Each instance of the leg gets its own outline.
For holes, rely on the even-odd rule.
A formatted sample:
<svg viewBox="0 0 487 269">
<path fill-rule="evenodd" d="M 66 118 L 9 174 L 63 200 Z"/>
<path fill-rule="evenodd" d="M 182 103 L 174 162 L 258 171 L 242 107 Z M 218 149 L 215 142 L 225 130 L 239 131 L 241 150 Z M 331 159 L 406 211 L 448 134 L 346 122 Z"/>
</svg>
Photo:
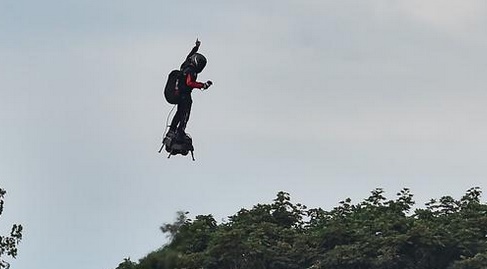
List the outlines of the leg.
<svg viewBox="0 0 487 269">
<path fill-rule="evenodd" d="M 181 103 L 178 103 L 177 108 L 177 110 L 171 122 L 170 129 L 170 131 L 174 131 L 175 132 L 181 120 L 181 116 L 184 112 L 184 109 Z"/>
<path fill-rule="evenodd" d="M 180 111 L 179 109 L 181 106 L 181 111 L 179 124 L 178 129 L 178 133 L 183 134 L 185 134 L 185 131 L 187 123 L 189 119 L 192 105 L 192 99 L 190 94 L 186 95 L 181 96 L 181 102 L 178 106 L 178 112 Z"/>
</svg>

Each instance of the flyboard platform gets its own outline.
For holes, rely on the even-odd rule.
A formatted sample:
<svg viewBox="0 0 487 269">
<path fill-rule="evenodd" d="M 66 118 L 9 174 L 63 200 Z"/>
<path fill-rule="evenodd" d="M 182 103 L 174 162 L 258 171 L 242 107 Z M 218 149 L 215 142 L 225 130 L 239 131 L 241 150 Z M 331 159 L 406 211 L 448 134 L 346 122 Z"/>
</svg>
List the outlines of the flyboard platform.
<svg viewBox="0 0 487 269">
<path fill-rule="evenodd" d="M 160 147 L 159 154 L 164 149 L 169 153 L 168 158 L 174 155 L 182 154 L 180 155 L 187 156 L 190 152 L 193 161 L 195 161 L 194 154 L 194 149 L 191 136 L 188 134 L 181 136 L 176 133 L 168 133 L 164 139 L 163 138 L 161 149 Z"/>
</svg>

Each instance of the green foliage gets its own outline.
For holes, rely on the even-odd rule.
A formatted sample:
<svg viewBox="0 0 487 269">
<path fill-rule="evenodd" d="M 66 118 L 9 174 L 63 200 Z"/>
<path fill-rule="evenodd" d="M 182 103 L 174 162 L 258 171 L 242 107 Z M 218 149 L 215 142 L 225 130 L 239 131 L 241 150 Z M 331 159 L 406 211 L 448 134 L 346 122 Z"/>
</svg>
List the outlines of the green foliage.
<svg viewBox="0 0 487 269">
<path fill-rule="evenodd" d="M 165 224 L 162 226 L 160 228 L 163 233 L 167 233 L 169 238 L 172 240 L 176 235 L 180 229 L 188 220 L 186 216 L 189 212 L 178 211 L 177 214 L 177 219 L 174 223 L 170 224 Z"/>
<path fill-rule="evenodd" d="M 9 268 L 9 263 L 4 260 L 5 255 L 14 258 L 17 256 L 18 251 L 17 246 L 22 238 L 22 233 L 23 229 L 22 225 L 14 224 L 11 229 L 10 236 L 0 236 L 0 268 Z M 4 197 L 6 193 L 5 189 L 0 188 L 0 216 L 3 212 L 4 206 Z"/>
<path fill-rule="evenodd" d="M 424 208 L 412 209 L 415 203 L 409 189 L 399 191 L 395 199 L 387 199 L 383 190 L 379 188 L 372 191 L 370 196 L 355 205 L 349 198 L 339 202 L 338 206 L 329 211 L 318 208 L 309 209 L 304 205 L 292 203 L 289 193 L 279 192 L 271 204 L 258 204 L 250 209 L 242 209 L 219 225 L 211 215 L 201 215 L 192 220 L 187 217 L 188 212 L 178 212 L 177 220 L 171 224 L 165 224 L 160 228 L 171 238 L 171 242 L 140 260 L 138 264 L 126 260 L 116 269 L 218 269 L 222 268 L 235 269 L 299 269 L 303 268 L 324 269 L 430 269 L 468 269 L 487 268 L 487 205 L 480 201 L 482 191 L 478 188 L 470 188 L 460 200 L 447 196 L 429 201 Z"/>
<path fill-rule="evenodd" d="M 131 261 L 130 258 L 125 258 L 123 262 L 119 264 L 119 266 L 115 269 L 135 269 L 137 264 Z"/>
</svg>

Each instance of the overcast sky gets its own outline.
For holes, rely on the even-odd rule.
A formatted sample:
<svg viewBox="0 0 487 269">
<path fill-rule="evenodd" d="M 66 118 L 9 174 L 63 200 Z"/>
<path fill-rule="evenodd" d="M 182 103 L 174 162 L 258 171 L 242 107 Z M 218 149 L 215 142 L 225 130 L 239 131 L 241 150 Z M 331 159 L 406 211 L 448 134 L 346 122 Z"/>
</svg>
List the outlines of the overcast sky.
<svg viewBox="0 0 487 269">
<path fill-rule="evenodd" d="M 126 256 L 135 261 L 167 242 L 158 226 L 173 221 L 177 210 L 190 210 L 191 215 L 212 214 L 219 220 L 258 203 L 270 203 L 280 189 L 289 192 L 295 202 L 330 209 L 347 196 L 359 203 L 374 188 L 383 187 L 390 199 L 403 187 L 410 187 L 419 206 L 431 198 L 449 195 L 459 199 L 470 186 L 485 187 L 487 172 L 487 52 L 487 3 L 483 0 L 449 0 L 231 1 L 26 0 L 0 0 L 0 187 L 7 189 L 5 209 L 0 221 L 0 234 L 6 235 L 13 223 L 23 224 L 25 231 L 17 259 L 11 262 L 14 269 L 48 268 L 53 269 L 114 269 Z M 208 65 L 198 78 L 215 82 L 207 92 L 193 92 L 193 111 L 187 130 L 194 138 L 196 162 L 187 157 L 176 156 L 169 159 L 158 153 L 166 119 L 171 107 L 163 98 L 162 91 L 168 72 L 179 67 L 197 38 L 203 42 L 199 51 L 208 57 Z"/>
</svg>

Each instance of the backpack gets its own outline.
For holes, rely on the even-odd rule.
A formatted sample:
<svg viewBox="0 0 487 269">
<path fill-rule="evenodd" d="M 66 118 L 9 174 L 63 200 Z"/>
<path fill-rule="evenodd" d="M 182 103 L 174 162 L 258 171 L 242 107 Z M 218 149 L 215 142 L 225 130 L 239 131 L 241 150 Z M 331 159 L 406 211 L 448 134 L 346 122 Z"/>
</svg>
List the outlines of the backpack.
<svg viewBox="0 0 487 269">
<path fill-rule="evenodd" d="M 180 99 L 180 91 L 179 82 L 182 76 L 182 72 L 179 70 L 173 70 L 168 76 L 168 77 L 164 91 L 164 95 L 167 102 L 171 104 L 178 104 Z"/>
</svg>

